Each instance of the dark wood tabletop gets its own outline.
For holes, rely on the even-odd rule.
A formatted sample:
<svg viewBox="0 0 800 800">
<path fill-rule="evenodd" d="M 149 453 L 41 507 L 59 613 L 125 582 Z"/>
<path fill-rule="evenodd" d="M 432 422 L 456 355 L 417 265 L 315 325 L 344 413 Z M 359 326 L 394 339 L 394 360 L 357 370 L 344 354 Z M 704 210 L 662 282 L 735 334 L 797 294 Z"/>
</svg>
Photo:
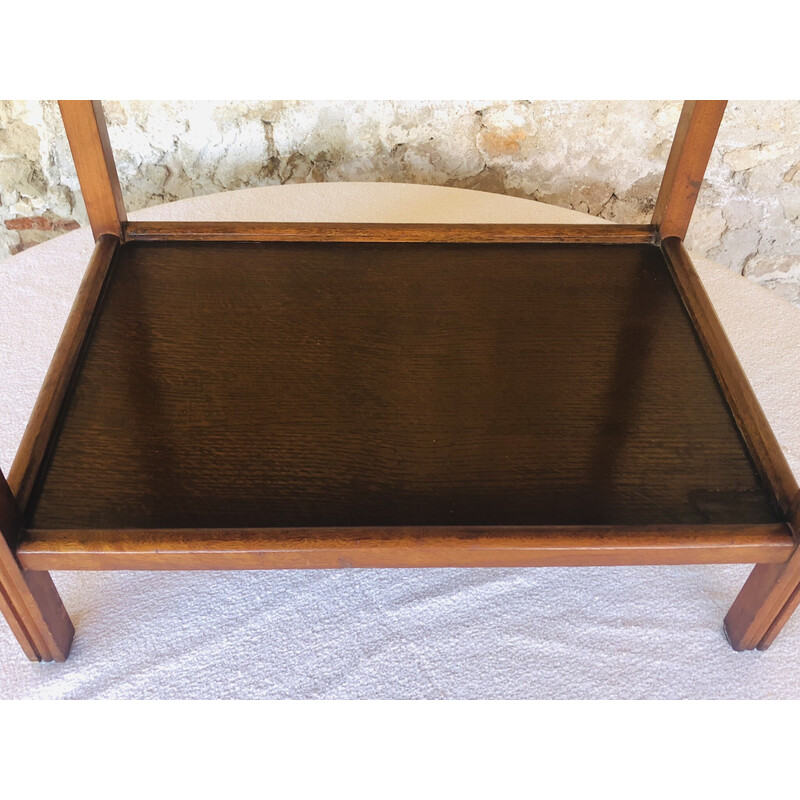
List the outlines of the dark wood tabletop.
<svg viewBox="0 0 800 800">
<path fill-rule="evenodd" d="M 120 248 L 40 482 L 28 507 L 29 528 L 135 528 L 417 525 L 653 525 L 675 523 L 763 523 L 780 519 L 749 457 L 658 247 L 647 245 L 137 242 Z"/>
</svg>

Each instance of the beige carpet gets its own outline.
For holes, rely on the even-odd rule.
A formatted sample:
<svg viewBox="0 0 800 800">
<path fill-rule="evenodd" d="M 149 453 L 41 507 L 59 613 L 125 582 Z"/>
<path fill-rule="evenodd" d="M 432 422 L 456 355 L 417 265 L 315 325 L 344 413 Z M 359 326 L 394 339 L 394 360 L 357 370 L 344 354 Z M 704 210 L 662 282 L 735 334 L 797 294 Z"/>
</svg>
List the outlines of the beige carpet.
<svg viewBox="0 0 800 800">
<path fill-rule="evenodd" d="M 67 664 L 30 664 L 0 619 L 0 698 L 800 698 L 800 621 L 793 619 L 768 653 L 734 653 L 722 636 L 722 619 L 750 569 L 746 566 L 687 567 L 434 570 L 368 570 L 237 573 L 55 573 L 54 578 L 78 632 Z M 179 202 L 133 215 L 138 218 L 408 221 L 548 221 L 599 222 L 595 218 L 519 199 L 452 189 L 388 184 L 314 184 L 246 190 Z M 76 231 L 0 263 L 0 467 L 9 468 L 91 250 L 89 231 Z M 795 473 L 800 473 L 800 312 L 778 297 L 709 262 L 697 265 Z"/>
</svg>

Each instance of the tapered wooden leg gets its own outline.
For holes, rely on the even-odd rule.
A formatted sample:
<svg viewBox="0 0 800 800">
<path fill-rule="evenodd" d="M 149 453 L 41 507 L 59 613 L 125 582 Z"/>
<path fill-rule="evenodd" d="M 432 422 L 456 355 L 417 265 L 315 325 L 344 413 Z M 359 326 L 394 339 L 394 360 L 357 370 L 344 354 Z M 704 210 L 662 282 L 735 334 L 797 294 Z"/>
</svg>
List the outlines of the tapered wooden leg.
<svg viewBox="0 0 800 800">
<path fill-rule="evenodd" d="M 767 649 L 800 603 L 800 549 L 796 549 L 789 560 L 781 564 L 760 564 L 755 567 L 733 604 L 724 622 L 726 633 L 731 644 L 736 650 Z"/>
<path fill-rule="evenodd" d="M 68 656 L 74 634 L 74 629 L 55 587 L 48 573 L 27 571 L 21 568 L 14 554 L 14 548 L 19 528 L 19 515 L 14 498 L 4 477 L 0 471 L 0 610 L 29 659 L 36 661 L 64 661 Z"/>
</svg>

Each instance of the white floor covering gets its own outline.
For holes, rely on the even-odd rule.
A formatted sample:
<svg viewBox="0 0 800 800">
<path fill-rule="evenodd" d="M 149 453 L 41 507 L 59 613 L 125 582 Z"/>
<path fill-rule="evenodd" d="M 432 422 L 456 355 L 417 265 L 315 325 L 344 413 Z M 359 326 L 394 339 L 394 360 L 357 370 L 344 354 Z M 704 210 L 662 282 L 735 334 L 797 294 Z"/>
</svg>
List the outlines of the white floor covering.
<svg viewBox="0 0 800 800">
<path fill-rule="evenodd" d="M 713 566 L 604 568 L 294 571 L 209 573 L 57 573 L 53 576 L 77 629 L 73 651 L 66 664 L 30 664 L 0 619 L 0 698 L 800 698 L 800 621 L 793 619 L 767 653 L 734 653 L 722 634 L 722 619 L 748 573 L 749 566 Z M 245 190 L 173 203 L 133 215 L 138 218 L 408 221 L 599 221 L 580 214 L 519 199 L 453 189 L 385 184 L 316 184 Z M 0 465 L 7 473 L 91 250 L 89 232 L 82 229 L 0 262 Z M 800 312 L 778 297 L 709 262 L 698 260 L 698 268 L 794 471 L 800 471 Z"/>
</svg>

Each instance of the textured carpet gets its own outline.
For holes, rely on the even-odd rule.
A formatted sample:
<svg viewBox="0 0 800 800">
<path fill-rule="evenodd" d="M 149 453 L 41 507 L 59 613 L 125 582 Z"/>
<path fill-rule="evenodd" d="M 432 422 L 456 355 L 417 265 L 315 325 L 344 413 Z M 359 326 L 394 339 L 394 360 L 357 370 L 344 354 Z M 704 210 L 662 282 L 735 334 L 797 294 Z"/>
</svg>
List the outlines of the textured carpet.
<svg viewBox="0 0 800 800">
<path fill-rule="evenodd" d="M 746 566 L 610 568 L 292 571 L 252 573 L 57 573 L 53 575 L 78 632 L 67 664 L 30 664 L 0 620 L 0 698 L 800 698 L 800 622 L 793 618 L 768 653 L 734 653 L 724 639 L 721 621 L 750 569 Z M 513 198 L 442 188 L 375 184 L 322 184 L 246 190 L 174 203 L 134 215 L 139 218 L 194 218 L 401 221 L 599 221 L 584 215 Z M 0 263 L 0 467 L 9 468 L 91 250 L 89 232 L 78 230 Z M 698 261 L 697 265 L 794 471 L 800 470 L 800 429 L 796 419 L 800 389 L 800 312 L 780 298 L 709 262 Z"/>
</svg>

